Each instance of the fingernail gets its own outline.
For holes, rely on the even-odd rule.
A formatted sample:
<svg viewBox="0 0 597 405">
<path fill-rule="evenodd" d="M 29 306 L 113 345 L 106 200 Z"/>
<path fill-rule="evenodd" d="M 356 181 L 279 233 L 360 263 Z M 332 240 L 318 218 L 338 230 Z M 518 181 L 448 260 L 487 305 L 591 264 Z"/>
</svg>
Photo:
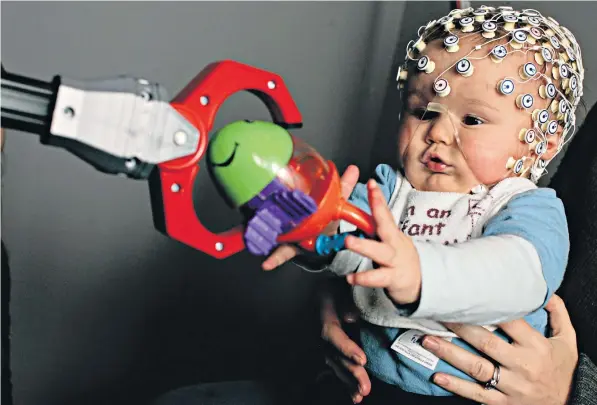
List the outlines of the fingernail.
<svg viewBox="0 0 597 405">
<path fill-rule="evenodd" d="M 349 284 L 353 284 L 354 280 L 354 275 L 351 274 L 346 277 L 346 279 Z"/>
<path fill-rule="evenodd" d="M 423 339 L 423 347 L 424 347 L 430 350 L 437 350 L 439 347 L 439 343 L 435 337 L 427 336 Z"/>
<path fill-rule="evenodd" d="M 345 322 L 350 323 L 355 323 L 356 321 L 356 316 L 353 314 L 346 314 L 344 318 Z"/>
<path fill-rule="evenodd" d="M 438 384 L 439 385 L 444 386 L 448 385 L 449 382 L 447 378 L 444 376 L 440 374 L 437 374 L 434 378 L 434 382 Z"/>
<path fill-rule="evenodd" d="M 364 365 L 365 362 L 364 361 L 361 357 L 357 355 L 353 355 L 352 358 L 356 363 L 360 365 Z"/>
</svg>

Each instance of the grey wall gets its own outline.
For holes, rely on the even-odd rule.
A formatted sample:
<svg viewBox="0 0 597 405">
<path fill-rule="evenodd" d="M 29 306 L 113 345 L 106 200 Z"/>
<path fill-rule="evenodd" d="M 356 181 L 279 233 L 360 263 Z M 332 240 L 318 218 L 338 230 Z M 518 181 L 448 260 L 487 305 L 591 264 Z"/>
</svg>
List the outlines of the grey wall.
<svg viewBox="0 0 597 405">
<path fill-rule="evenodd" d="M 12 272 L 12 364 L 15 400 L 18 405 L 47 404 L 133 404 L 168 388 L 198 381 L 300 373 L 318 343 L 317 319 L 311 312 L 310 297 L 318 277 L 289 266 L 266 275 L 259 270 L 259 261 L 244 254 L 220 262 L 166 238 L 152 228 L 147 184 L 100 174 L 64 151 L 42 147 L 33 136 L 9 131 L 5 152 L 3 188 L 2 237 L 8 246 Z M 403 3 L 286 3 L 208 2 L 160 3 L 62 3 L 2 2 L 2 62 L 8 70 L 49 80 L 56 73 L 73 78 L 94 78 L 129 73 L 163 83 L 175 95 L 202 67 L 215 60 L 230 58 L 282 74 L 303 115 L 306 128 L 296 132 L 342 168 L 352 162 L 367 169 L 391 70 L 394 44 L 400 29 Z M 217 232 L 235 223 L 238 217 L 223 206 L 204 172 L 198 181 L 197 204 L 199 216 Z M 242 118 L 268 118 L 265 107 L 250 95 L 240 94 L 227 101 L 215 125 Z"/>
</svg>

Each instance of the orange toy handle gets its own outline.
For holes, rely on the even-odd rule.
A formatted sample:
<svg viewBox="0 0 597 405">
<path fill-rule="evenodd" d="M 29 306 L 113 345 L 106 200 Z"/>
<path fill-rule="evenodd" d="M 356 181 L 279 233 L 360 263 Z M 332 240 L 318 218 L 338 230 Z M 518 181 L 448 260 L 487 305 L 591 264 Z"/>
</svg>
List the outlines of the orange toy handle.
<svg viewBox="0 0 597 405">
<path fill-rule="evenodd" d="M 364 211 L 347 201 L 342 199 L 338 213 L 338 217 L 333 220 L 344 220 L 354 225 L 366 234 L 372 238 L 375 234 L 375 227 L 372 216 L 368 214 Z M 306 250 L 311 252 L 315 251 L 315 245 L 319 235 L 317 235 L 299 243 L 299 246 Z"/>
<path fill-rule="evenodd" d="M 375 235 L 375 226 L 372 216 L 345 200 L 342 196 L 340 178 L 336 167 L 333 162 L 327 161 L 330 172 L 326 180 L 320 187 L 325 191 L 318 204 L 318 208 L 316 212 L 306 219 L 297 227 L 288 233 L 281 235 L 278 239 L 278 243 L 297 243 L 303 248 L 309 251 L 315 251 L 315 245 L 317 238 L 329 223 L 333 221 L 345 220 L 351 223 L 370 236 Z"/>
<path fill-rule="evenodd" d="M 372 237 L 375 235 L 375 227 L 372 216 L 368 214 L 359 208 L 345 200 L 343 200 L 339 219 L 344 220 L 354 225 L 369 236 Z"/>
</svg>

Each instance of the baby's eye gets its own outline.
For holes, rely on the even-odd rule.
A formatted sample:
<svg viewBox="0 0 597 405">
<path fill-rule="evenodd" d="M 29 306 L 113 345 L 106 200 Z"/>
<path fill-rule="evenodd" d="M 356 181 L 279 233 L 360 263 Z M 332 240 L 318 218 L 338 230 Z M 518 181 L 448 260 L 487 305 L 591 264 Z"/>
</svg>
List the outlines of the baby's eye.
<svg viewBox="0 0 597 405">
<path fill-rule="evenodd" d="M 483 120 L 479 118 L 474 116 L 469 115 L 465 117 L 463 121 L 464 124 L 470 126 L 482 125 L 484 122 Z"/>
</svg>

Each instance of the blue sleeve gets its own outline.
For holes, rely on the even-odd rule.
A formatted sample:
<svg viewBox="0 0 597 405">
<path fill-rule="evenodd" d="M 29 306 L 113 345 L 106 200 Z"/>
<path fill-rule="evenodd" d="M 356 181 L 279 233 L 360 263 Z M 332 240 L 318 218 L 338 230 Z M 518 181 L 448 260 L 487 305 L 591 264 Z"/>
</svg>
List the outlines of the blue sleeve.
<svg viewBox="0 0 597 405">
<path fill-rule="evenodd" d="M 559 287 L 563 279 L 567 264 L 570 245 L 567 221 L 563 204 L 556 194 L 554 190 L 547 188 L 540 188 L 522 193 L 512 198 L 500 212 L 488 221 L 485 227 L 483 236 L 501 235 L 515 235 L 521 237 L 531 243 L 535 248 L 538 254 L 547 286 L 547 294 L 544 304 Z"/>
<path fill-rule="evenodd" d="M 396 171 L 390 166 L 386 164 L 380 164 L 375 169 L 374 178 L 380 187 L 385 197 L 387 202 L 389 202 L 395 188 L 397 176 Z M 348 201 L 369 214 L 371 214 L 370 207 L 368 201 L 368 193 L 366 184 L 358 183 L 351 194 Z"/>
</svg>

